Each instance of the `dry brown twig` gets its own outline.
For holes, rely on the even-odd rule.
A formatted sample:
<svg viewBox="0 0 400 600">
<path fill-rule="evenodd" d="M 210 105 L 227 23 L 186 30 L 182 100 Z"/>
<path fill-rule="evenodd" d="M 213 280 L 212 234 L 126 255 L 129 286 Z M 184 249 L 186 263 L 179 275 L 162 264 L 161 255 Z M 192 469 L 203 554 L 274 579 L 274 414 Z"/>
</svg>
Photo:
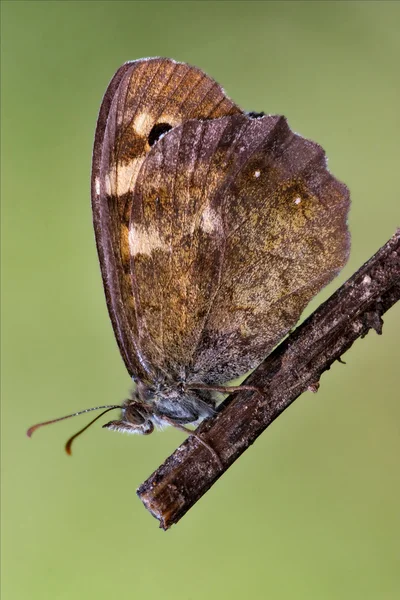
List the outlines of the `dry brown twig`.
<svg viewBox="0 0 400 600">
<path fill-rule="evenodd" d="M 349 349 L 356 339 L 364 337 L 372 327 L 378 334 L 382 333 L 382 315 L 400 299 L 400 229 L 392 238 L 342 286 L 286 339 L 270 355 L 246 380 L 243 384 L 255 386 L 263 392 L 263 396 L 256 392 L 243 391 L 231 395 L 223 404 L 215 417 L 202 423 L 196 433 L 215 449 L 221 459 L 223 468 L 214 461 L 208 450 L 194 436 L 190 437 L 140 486 L 137 492 L 144 505 L 160 523 L 160 527 L 166 530 L 183 516 L 233 463 L 280 414 L 298 397 L 306 390 L 316 391 L 322 374 Z"/>
</svg>

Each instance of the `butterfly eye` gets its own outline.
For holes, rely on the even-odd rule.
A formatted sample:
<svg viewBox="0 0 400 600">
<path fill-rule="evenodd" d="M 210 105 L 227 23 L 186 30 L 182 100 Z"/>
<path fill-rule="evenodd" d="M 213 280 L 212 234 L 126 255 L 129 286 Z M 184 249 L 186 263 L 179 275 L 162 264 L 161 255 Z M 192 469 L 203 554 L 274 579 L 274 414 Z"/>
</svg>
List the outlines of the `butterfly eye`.
<svg viewBox="0 0 400 600">
<path fill-rule="evenodd" d="M 171 125 L 167 123 L 158 123 L 154 125 L 149 134 L 148 140 L 149 146 L 153 146 L 155 142 L 159 140 L 162 136 L 170 130 L 173 129 Z"/>
</svg>

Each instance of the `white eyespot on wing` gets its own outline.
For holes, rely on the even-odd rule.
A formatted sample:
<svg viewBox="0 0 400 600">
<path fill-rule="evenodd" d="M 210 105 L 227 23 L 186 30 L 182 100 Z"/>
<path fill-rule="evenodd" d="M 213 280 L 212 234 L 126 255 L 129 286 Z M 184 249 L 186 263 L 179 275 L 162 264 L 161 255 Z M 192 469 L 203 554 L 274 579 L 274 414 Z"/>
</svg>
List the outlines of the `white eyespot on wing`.
<svg viewBox="0 0 400 600">
<path fill-rule="evenodd" d="M 294 204 L 298 205 L 300 204 L 302 200 L 300 196 L 297 196 L 294 200 Z"/>
<path fill-rule="evenodd" d="M 139 254 L 150 255 L 155 249 L 160 249 L 165 251 L 169 249 L 168 245 L 162 240 L 158 231 L 154 227 L 146 228 L 132 225 L 129 230 L 128 241 L 129 239 L 129 247 L 131 256 L 135 256 Z"/>
<path fill-rule="evenodd" d="M 260 170 L 256 170 L 254 173 L 254 177 L 257 178 L 259 178 L 261 174 Z"/>
</svg>

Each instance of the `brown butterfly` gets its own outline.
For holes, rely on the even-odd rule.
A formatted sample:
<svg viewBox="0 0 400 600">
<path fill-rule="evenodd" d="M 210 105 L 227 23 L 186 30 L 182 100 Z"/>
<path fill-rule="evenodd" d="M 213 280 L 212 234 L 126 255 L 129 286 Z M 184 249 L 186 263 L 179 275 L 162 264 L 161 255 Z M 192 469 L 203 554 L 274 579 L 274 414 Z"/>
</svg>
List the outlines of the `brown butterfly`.
<svg viewBox="0 0 400 600">
<path fill-rule="evenodd" d="M 150 58 L 127 63 L 118 70 L 105 93 L 99 115 L 93 153 L 92 202 L 95 233 L 107 304 L 119 348 L 128 371 L 136 385 L 131 397 L 123 403 L 121 418 L 104 425 L 110 429 L 147 434 L 166 423 L 183 428 L 213 414 L 216 405 L 215 391 L 227 392 L 226 383 L 256 367 L 296 323 L 309 300 L 337 275 L 348 259 L 350 243 L 346 220 L 349 207 L 349 190 L 329 173 L 323 148 L 291 131 L 284 117 L 242 112 L 215 81 L 198 69 L 166 58 Z"/>
</svg>

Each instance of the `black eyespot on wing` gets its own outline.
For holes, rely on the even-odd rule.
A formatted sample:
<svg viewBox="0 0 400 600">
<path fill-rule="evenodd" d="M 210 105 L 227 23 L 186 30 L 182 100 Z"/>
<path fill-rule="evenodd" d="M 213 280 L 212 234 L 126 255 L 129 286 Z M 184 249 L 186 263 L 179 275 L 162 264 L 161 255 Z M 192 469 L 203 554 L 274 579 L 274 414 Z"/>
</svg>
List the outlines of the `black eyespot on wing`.
<svg viewBox="0 0 400 600">
<path fill-rule="evenodd" d="M 257 119 L 262 117 L 265 116 L 266 113 L 264 112 L 258 112 L 252 111 L 245 114 L 252 119 Z"/>
<path fill-rule="evenodd" d="M 171 125 L 167 123 L 156 123 L 151 130 L 148 138 L 148 142 L 150 146 L 153 146 L 156 141 L 160 139 L 160 137 L 172 129 Z"/>
</svg>

